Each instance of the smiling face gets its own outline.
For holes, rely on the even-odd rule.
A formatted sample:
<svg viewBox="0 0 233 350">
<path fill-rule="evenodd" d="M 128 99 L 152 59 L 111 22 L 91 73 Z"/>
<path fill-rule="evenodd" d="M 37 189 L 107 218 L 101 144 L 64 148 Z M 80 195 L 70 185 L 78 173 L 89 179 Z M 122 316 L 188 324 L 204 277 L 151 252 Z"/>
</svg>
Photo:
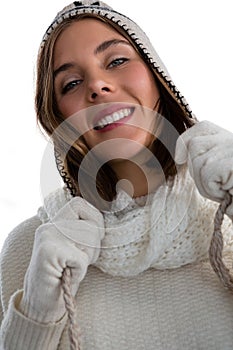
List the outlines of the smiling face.
<svg viewBox="0 0 233 350">
<path fill-rule="evenodd" d="M 126 39 L 108 25 L 96 19 L 86 18 L 74 22 L 61 33 L 56 42 L 54 50 L 54 83 L 56 100 L 59 109 L 65 119 L 71 116 L 76 115 L 72 120 L 84 138 L 90 149 L 103 142 L 119 138 L 134 141 L 134 147 L 127 147 L 128 151 L 127 157 L 133 156 L 133 152 L 139 152 L 135 148 L 136 143 L 147 147 L 151 144 L 153 137 L 152 133 L 155 127 L 155 116 L 151 111 L 155 110 L 159 97 L 159 93 L 152 74 L 140 56 Z M 125 145 L 122 145 L 122 152 L 126 152 Z"/>
</svg>

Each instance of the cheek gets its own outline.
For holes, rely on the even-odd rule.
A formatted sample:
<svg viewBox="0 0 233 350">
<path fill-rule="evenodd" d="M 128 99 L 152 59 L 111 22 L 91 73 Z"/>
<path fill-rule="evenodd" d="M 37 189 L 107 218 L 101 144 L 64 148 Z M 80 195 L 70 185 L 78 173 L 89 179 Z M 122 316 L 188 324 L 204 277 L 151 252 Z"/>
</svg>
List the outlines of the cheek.
<svg viewBox="0 0 233 350">
<path fill-rule="evenodd" d="M 145 65 L 141 63 L 136 65 L 135 65 L 133 70 L 131 71 L 129 76 L 128 77 L 128 81 L 132 81 L 133 82 L 132 87 L 133 90 L 134 88 L 135 93 L 139 94 L 139 98 L 144 106 L 153 109 L 155 102 L 159 96 L 159 94 L 154 78 L 152 74 Z"/>
<path fill-rule="evenodd" d="M 78 102 L 78 99 L 73 96 L 72 95 L 69 99 L 66 95 L 66 97 L 59 100 L 58 103 L 58 107 L 60 111 L 64 117 L 66 119 L 78 112 L 81 108 Z"/>
</svg>

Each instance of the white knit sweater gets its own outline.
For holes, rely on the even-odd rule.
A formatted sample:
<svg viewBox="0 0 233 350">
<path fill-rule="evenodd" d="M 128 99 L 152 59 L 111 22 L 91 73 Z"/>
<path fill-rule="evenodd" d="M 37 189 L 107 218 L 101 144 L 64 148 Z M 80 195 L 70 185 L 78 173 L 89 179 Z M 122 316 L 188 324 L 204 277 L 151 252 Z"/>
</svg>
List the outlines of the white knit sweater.
<svg viewBox="0 0 233 350">
<path fill-rule="evenodd" d="M 82 332 L 82 350 L 132 350 L 162 350 L 233 349 L 233 296 L 223 287 L 208 263 L 208 249 L 213 230 L 213 221 L 217 204 L 203 198 L 198 193 L 191 178 L 187 172 L 181 172 L 174 182 L 160 187 L 155 194 L 133 200 L 121 191 L 112 206 L 112 212 L 104 213 L 106 229 L 100 256 L 95 266 L 90 266 L 77 294 L 77 319 Z M 19 312 L 18 305 L 22 294 L 23 280 L 30 259 L 35 231 L 40 224 L 52 218 L 56 213 L 69 199 L 66 191 L 58 189 L 45 200 L 44 207 L 40 208 L 37 215 L 21 224 L 11 233 L 6 241 L 1 254 L 1 299 L 4 318 L 1 328 L 1 350 L 24 350 L 69 349 L 66 317 L 55 324 L 39 324 L 28 319 Z M 224 224 L 225 254 L 232 252 L 232 222 L 226 218 Z"/>
</svg>

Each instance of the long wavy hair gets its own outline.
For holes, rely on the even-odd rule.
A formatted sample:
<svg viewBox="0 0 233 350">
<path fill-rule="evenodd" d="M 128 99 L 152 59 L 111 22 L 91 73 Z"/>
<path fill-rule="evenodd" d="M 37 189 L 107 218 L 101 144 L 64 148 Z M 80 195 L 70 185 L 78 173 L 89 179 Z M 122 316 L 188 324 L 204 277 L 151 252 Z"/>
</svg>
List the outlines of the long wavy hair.
<svg viewBox="0 0 233 350">
<path fill-rule="evenodd" d="M 63 180 L 73 196 L 78 196 L 82 195 L 80 188 L 79 180 L 81 171 L 85 177 L 85 185 L 84 183 L 85 198 L 95 205 L 97 200 L 93 193 L 91 184 L 95 183 L 96 188 L 98 192 L 105 201 L 111 201 L 115 198 L 116 192 L 116 184 L 118 179 L 116 174 L 108 163 L 98 167 L 98 159 L 93 160 L 96 162 L 97 175 L 93 177 L 93 173 L 88 166 L 84 168 L 80 166 L 89 149 L 83 137 L 76 137 L 74 142 L 75 131 L 71 127 L 64 124 L 64 119 L 57 106 L 54 88 L 53 70 L 54 48 L 57 39 L 62 32 L 75 21 L 88 17 L 94 18 L 107 23 L 127 39 L 139 54 L 152 72 L 160 94 L 158 109 L 158 113 L 162 115 L 176 130 L 177 134 L 172 136 L 168 134 L 165 126 L 159 138 L 154 141 L 153 148 L 154 155 L 160 163 L 166 178 L 169 176 L 175 176 L 176 172 L 176 168 L 174 162 L 174 153 L 177 136 L 195 123 L 195 119 L 190 116 L 185 109 L 168 90 L 162 83 L 158 74 L 152 66 L 143 52 L 133 41 L 129 35 L 116 25 L 109 20 L 96 15 L 84 14 L 77 17 L 66 19 L 57 26 L 51 34 L 39 52 L 37 64 L 37 77 L 35 103 L 38 123 L 53 140 L 57 165 L 58 169 Z M 166 146 L 169 141 L 169 151 Z M 93 168 L 93 162 L 91 161 L 92 170 Z"/>
</svg>

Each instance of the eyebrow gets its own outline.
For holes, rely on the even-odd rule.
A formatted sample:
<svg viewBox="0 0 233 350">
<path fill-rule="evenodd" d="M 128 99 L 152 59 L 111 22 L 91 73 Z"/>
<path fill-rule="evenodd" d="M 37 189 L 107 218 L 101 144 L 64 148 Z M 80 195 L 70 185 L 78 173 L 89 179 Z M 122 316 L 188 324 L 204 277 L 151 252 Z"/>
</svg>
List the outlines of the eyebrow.
<svg viewBox="0 0 233 350">
<path fill-rule="evenodd" d="M 94 51 L 94 54 L 98 54 L 104 51 L 110 47 L 111 46 L 117 45 L 120 44 L 124 44 L 130 46 L 131 46 L 130 43 L 125 40 L 119 39 L 111 39 L 113 40 L 109 40 L 105 41 L 98 46 Z"/>
<path fill-rule="evenodd" d="M 117 39 L 111 39 L 113 40 L 109 40 L 105 41 L 98 46 L 94 51 L 95 56 L 96 55 L 103 52 L 109 48 L 109 47 L 121 44 L 127 45 L 131 47 L 131 44 L 125 40 Z M 74 67 L 76 65 L 73 63 L 65 63 L 55 70 L 53 74 L 53 78 L 55 79 L 59 73 L 63 72 L 69 69 Z"/>
<path fill-rule="evenodd" d="M 56 78 L 58 74 L 67 70 L 74 67 L 74 64 L 72 63 L 66 63 L 62 65 L 60 67 L 54 71 L 53 76 L 54 80 Z"/>
</svg>

